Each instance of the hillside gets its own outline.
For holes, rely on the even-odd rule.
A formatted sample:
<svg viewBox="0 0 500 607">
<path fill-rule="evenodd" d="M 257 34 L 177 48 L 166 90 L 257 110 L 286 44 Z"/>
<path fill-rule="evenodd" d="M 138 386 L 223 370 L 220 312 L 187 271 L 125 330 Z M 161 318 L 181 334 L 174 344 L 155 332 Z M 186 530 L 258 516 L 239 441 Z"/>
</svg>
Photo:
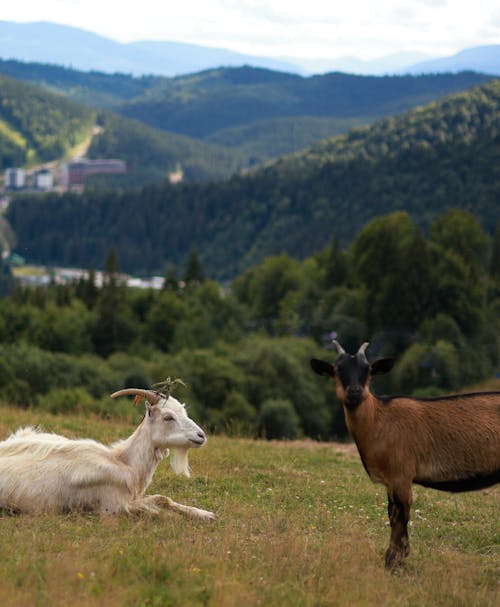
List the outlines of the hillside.
<svg viewBox="0 0 500 607">
<path fill-rule="evenodd" d="M 0 169 L 12 166 L 21 166 L 54 160 L 62 156 L 73 146 L 89 135 L 91 128 L 95 121 L 95 111 L 37 87 L 0 74 Z"/>
<path fill-rule="evenodd" d="M 317 116 L 350 119 L 360 116 L 367 120 L 402 112 L 443 96 L 487 81 L 490 77 L 473 73 L 450 75 L 374 77 L 335 73 L 306 77 L 245 66 L 240 68 L 223 68 L 161 81 L 144 96 L 123 103 L 117 110 L 123 114 L 159 128 L 201 138 L 214 134 L 219 130 L 259 121 L 287 117 Z"/>
<path fill-rule="evenodd" d="M 125 159 L 127 163 L 127 175 L 119 177 L 115 182 L 118 186 L 139 185 L 164 181 L 168 174 L 180 171 L 184 180 L 193 181 L 227 177 L 249 165 L 248 156 L 243 152 L 232 150 L 224 146 L 201 141 L 175 133 L 160 131 L 135 120 L 108 112 L 99 112 L 97 120 L 103 131 L 93 138 L 88 153 L 89 158 L 110 157 Z M 114 181 L 106 176 L 105 184 L 112 185 Z"/>
<path fill-rule="evenodd" d="M 182 135 L 160 131 L 133 120 L 104 111 L 97 111 L 84 104 L 77 103 L 44 88 L 9 77 L 0 74 L 0 170 L 14 166 L 31 166 L 35 164 L 62 159 L 74 146 L 90 136 L 93 125 L 97 122 L 101 128 L 99 133 L 93 137 L 88 153 L 91 158 L 104 157 L 121 158 L 127 162 L 127 176 L 107 177 L 93 183 L 115 184 L 122 186 L 164 181 L 169 173 L 181 170 L 184 178 L 197 180 L 218 177 L 226 177 L 248 165 L 247 155 L 210 142 L 198 141 Z M 66 86 L 77 85 L 71 78 L 72 71 L 53 67 L 51 72 L 64 81 Z M 125 95 L 135 80 L 117 77 L 113 79 L 113 87 L 121 87 L 121 94 Z M 110 82 L 96 76 L 103 91 Z"/>
<path fill-rule="evenodd" d="M 495 81 L 397 117 L 380 121 L 367 128 L 358 129 L 247 175 L 209 184 L 149 187 L 139 192 L 104 193 L 100 195 L 68 196 L 48 196 L 43 204 L 28 198 L 17 200 L 9 209 L 8 218 L 18 238 L 18 250 L 30 250 L 33 262 L 101 267 L 109 246 L 115 246 L 122 269 L 133 272 L 163 273 L 166 263 L 183 264 L 190 250 L 196 246 L 208 276 L 233 277 L 266 256 L 284 251 L 302 259 L 327 244 L 335 234 L 345 246 L 366 222 L 375 216 L 405 209 L 424 229 L 437 216 L 450 207 L 460 207 L 471 211 L 490 232 L 498 220 L 500 116 L 500 80 Z"/>
<path fill-rule="evenodd" d="M 0 73 L 22 81 L 26 81 L 67 97 L 75 102 L 84 103 L 99 108 L 109 108 L 121 102 L 144 94 L 155 82 L 160 81 L 162 77 L 154 76 L 133 77 L 129 74 L 116 73 L 112 74 L 96 71 L 85 72 L 71 68 L 53 64 L 0 59 Z"/>
<path fill-rule="evenodd" d="M 368 123 L 383 116 L 396 114 L 468 87 L 486 82 L 491 77 L 473 73 L 394 77 L 366 77 L 335 73 L 305 78 L 297 75 L 249 67 L 223 68 L 172 78 L 157 76 L 134 77 L 130 75 L 98 72 L 83 72 L 59 66 L 0 60 L 0 71 L 18 79 L 27 80 L 79 102 L 120 113 L 156 128 L 231 148 L 229 158 L 239 150 L 245 157 L 213 172 L 212 176 L 228 175 L 237 166 L 254 165 L 283 154 L 296 152 L 318 141 L 347 131 L 354 126 Z M 110 156 L 122 157 L 124 144 L 118 131 L 106 143 Z M 219 149 L 214 155 L 220 159 L 224 153 Z"/>
</svg>

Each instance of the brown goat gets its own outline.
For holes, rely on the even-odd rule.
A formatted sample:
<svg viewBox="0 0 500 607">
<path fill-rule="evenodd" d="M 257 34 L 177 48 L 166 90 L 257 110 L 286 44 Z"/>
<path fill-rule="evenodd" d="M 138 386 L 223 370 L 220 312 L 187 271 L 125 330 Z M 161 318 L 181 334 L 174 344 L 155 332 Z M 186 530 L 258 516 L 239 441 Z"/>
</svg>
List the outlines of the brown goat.
<svg viewBox="0 0 500 607">
<path fill-rule="evenodd" d="M 390 372 L 395 359 L 381 359 L 369 364 L 365 354 L 368 343 L 364 343 L 355 355 L 348 355 L 338 343 L 334 342 L 339 356 L 334 364 L 316 359 L 311 360 L 312 370 L 321 375 L 335 378 L 337 394 L 343 405 L 346 424 L 355 441 L 363 464 L 372 481 L 386 485 L 388 497 L 388 511 L 391 528 L 390 543 L 385 555 L 385 566 L 392 569 L 398 566 L 410 551 L 407 529 L 412 499 L 412 483 L 445 491 L 458 492 L 484 488 L 500 482 L 500 392 L 466 394 L 430 399 L 421 399 L 404 396 L 376 397 L 371 392 L 369 386 L 371 376 Z"/>
</svg>

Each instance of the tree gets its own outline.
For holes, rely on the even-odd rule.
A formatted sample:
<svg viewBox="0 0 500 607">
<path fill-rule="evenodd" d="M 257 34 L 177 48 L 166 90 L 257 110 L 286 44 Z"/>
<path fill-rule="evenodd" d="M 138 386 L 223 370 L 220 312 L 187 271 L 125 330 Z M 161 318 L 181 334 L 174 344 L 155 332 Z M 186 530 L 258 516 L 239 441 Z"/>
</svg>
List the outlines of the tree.
<svg viewBox="0 0 500 607">
<path fill-rule="evenodd" d="M 327 254 L 325 264 L 325 270 L 324 283 L 327 288 L 343 284 L 346 281 L 348 272 L 346 258 L 340 246 L 338 236 L 337 238 L 336 234 L 331 244 L 327 249 Z"/>
<path fill-rule="evenodd" d="M 177 291 L 179 287 L 179 282 L 177 278 L 175 268 L 172 264 L 168 264 L 166 270 L 163 286 L 163 290 Z"/>
<path fill-rule="evenodd" d="M 375 309 L 380 325 L 385 328 L 391 327 L 402 332 L 413 333 L 423 320 L 434 312 L 434 297 L 433 278 L 429 256 L 426 243 L 420 231 L 416 230 L 410 240 L 399 243 L 394 271 L 386 275 L 376 296 Z"/>
<path fill-rule="evenodd" d="M 126 288 L 120 279 L 118 262 L 115 250 L 111 248 L 108 253 L 103 280 L 103 286 L 100 292 L 96 308 L 97 317 L 93 333 L 93 341 L 96 352 L 103 356 L 107 356 L 116 350 L 127 346 L 132 340 L 137 332 L 128 307 L 126 297 Z"/>
<path fill-rule="evenodd" d="M 262 403 L 258 419 L 258 433 L 268 439 L 297 439 L 301 434 L 300 421 L 298 416 L 294 409 L 293 404 L 287 399 L 270 399 Z"/>
<path fill-rule="evenodd" d="M 500 282 L 500 222 L 497 222 L 495 233 L 493 238 L 492 249 L 490 260 L 489 271 L 490 277 L 494 280 Z"/>
<path fill-rule="evenodd" d="M 87 278 L 82 276 L 77 286 L 76 292 L 79 298 L 84 302 L 88 309 L 92 309 L 95 307 L 98 297 L 99 292 L 96 283 L 96 274 L 94 268 L 89 268 Z"/>
<path fill-rule="evenodd" d="M 15 280 L 13 276 L 10 268 L 7 264 L 0 260 L 0 297 L 4 297 L 8 295 L 13 289 L 15 285 Z"/>
<path fill-rule="evenodd" d="M 196 248 L 193 248 L 190 253 L 186 266 L 184 276 L 184 280 L 186 285 L 195 284 L 200 284 L 203 280 L 203 271 L 200 259 Z"/>
<path fill-rule="evenodd" d="M 365 316 L 372 329 L 395 329 L 402 334 L 413 332 L 425 316 L 428 309 L 432 288 L 426 244 L 419 230 L 412 221 L 407 213 L 398 212 L 372 220 L 362 229 L 352 246 L 353 264 L 356 275 L 367 291 Z"/>
<path fill-rule="evenodd" d="M 176 294 L 169 291 L 162 291 L 151 306 L 146 318 L 146 337 L 149 342 L 161 350 L 166 351 L 170 351 L 173 343 L 177 327 L 186 314 L 185 306 L 182 300 Z"/>
<path fill-rule="evenodd" d="M 461 209 L 452 209 L 439 217 L 431 226 L 429 240 L 445 250 L 459 256 L 469 269 L 473 281 L 481 280 L 484 276 L 490 251 L 490 240 L 475 217 L 470 213 Z"/>
<path fill-rule="evenodd" d="M 434 280 L 437 311 L 448 314 L 454 318 L 465 335 L 472 336 L 477 333 L 480 326 L 487 294 L 487 265 L 490 248 L 489 238 L 473 216 L 463 210 L 453 209 L 437 219 L 431 226 L 429 237 L 429 249 Z"/>
<path fill-rule="evenodd" d="M 251 269 L 233 283 L 233 290 L 238 300 L 249 306 L 253 320 L 263 327 L 270 333 L 276 333 L 277 325 L 286 326 L 288 320 L 282 316 L 292 312 L 287 304 L 291 294 L 298 291 L 301 284 L 300 264 L 283 253 L 282 255 L 267 258 L 257 266 Z"/>
</svg>

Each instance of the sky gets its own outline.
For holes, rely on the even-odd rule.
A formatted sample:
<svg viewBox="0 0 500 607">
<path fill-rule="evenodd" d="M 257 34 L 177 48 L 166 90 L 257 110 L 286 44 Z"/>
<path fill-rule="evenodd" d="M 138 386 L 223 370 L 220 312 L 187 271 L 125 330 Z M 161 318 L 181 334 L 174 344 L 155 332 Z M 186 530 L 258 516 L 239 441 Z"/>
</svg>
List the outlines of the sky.
<svg viewBox="0 0 500 607">
<path fill-rule="evenodd" d="M 449 56 L 465 48 L 489 44 L 500 44 L 500 2 L 495 0 L 343 0 L 339 2 L 334 0 L 156 0 L 129 1 L 125 0 L 11 0 L 0 3 L 0 20 L 21 22 L 46 21 L 78 27 L 121 42 L 144 40 L 181 41 L 234 50 L 247 54 L 287 58 L 299 57 L 304 59 L 335 58 L 350 55 L 367 60 L 402 52 L 418 52 L 434 57 Z"/>
</svg>

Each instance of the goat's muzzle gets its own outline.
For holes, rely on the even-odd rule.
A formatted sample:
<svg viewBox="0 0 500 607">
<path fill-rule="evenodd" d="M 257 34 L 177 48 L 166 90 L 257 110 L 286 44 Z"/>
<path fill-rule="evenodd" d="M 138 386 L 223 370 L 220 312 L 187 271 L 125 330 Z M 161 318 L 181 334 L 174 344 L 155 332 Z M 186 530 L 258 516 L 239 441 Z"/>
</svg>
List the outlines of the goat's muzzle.
<svg viewBox="0 0 500 607">
<path fill-rule="evenodd" d="M 362 386 L 349 386 L 345 392 L 345 403 L 347 407 L 352 408 L 358 406 L 362 402 L 363 398 L 364 391 Z"/>
<path fill-rule="evenodd" d="M 205 434 L 202 430 L 198 430 L 196 438 L 191 438 L 189 439 L 192 444 L 196 447 L 200 447 L 204 445 L 206 443 L 207 439 Z"/>
</svg>

